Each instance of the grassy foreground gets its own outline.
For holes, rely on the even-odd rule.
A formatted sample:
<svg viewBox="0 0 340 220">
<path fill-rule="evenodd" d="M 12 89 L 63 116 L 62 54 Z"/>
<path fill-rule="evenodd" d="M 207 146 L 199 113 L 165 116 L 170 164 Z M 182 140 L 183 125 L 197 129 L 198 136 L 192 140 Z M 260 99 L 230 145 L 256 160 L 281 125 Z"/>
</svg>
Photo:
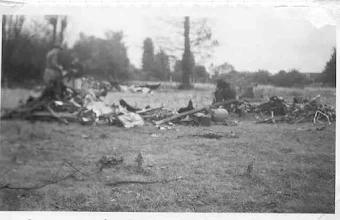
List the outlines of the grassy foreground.
<svg viewBox="0 0 340 220">
<path fill-rule="evenodd" d="M 151 211 L 162 212 L 273 212 L 296 213 L 334 213 L 335 177 L 335 124 L 324 127 L 320 125 L 306 124 L 293 125 L 283 124 L 255 124 L 250 120 L 243 120 L 236 126 L 186 127 L 177 125 L 175 130 L 159 130 L 151 125 L 130 129 L 106 126 L 93 126 L 89 127 L 72 124 L 67 126 L 56 123 L 37 122 L 33 124 L 24 121 L 2 121 L 0 129 L 0 184 L 8 183 L 13 187 L 31 187 L 75 173 L 64 180 L 36 190 L 14 190 L 4 189 L 0 190 L 0 210 L 58 211 L 130 211 L 147 212 Z M 111 93 L 107 102 L 115 102 L 121 98 L 142 107 L 146 105 L 156 106 L 162 104 L 170 108 L 177 108 L 185 105 L 189 99 L 193 99 L 194 105 L 203 106 L 211 103 L 211 91 L 186 91 L 176 92 L 169 90 L 151 94 L 135 94 Z M 99 171 L 98 162 L 103 155 L 111 156 L 116 155 L 125 159 L 122 164 Z M 118 186 L 109 186 L 105 184 L 117 181 L 148 181 L 172 179 L 178 177 L 183 177 L 177 181 L 149 184 L 126 184 Z M 193 135 L 211 132 L 225 135 L 220 139 L 208 139 Z M 143 170 L 139 170 L 135 161 L 139 152 L 143 154 L 144 161 L 142 165 Z M 9 97 L 1 96 L 10 105 L 15 97 L 13 91 Z M 246 171 L 253 161 L 253 168 L 249 175 Z M 69 160 L 73 167 L 62 165 Z M 74 173 L 75 168 L 81 171 Z"/>
</svg>

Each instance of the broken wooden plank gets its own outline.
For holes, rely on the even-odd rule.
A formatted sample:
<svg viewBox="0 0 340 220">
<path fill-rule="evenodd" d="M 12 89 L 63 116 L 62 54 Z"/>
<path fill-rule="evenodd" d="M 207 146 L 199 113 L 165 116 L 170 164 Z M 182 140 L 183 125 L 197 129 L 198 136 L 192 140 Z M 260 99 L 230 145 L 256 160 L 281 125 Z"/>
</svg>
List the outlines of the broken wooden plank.
<svg viewBox="0 0 340 220">
<path fill-rule="evenodd" d="M 155 123 L 156 126 L 160 125 L 164 123 L 169 122 L 178 118 L 192 114 L 194 114 L 202 111 L 207 110 L 210 108 L 215 107 L 219 107 L 217 106 L 223 105 L 230 104 L 234 102 L 242 102 L 242 100 L 235 99 L 231 99 L 231 100 L 215 103 L 209 106 L 201 107 L 203 108 L 196 109 L 186 112 L 181 113 L 170 117 L 156 122 Z"/>
<path fill-rule="evenodd" d="M 141 114 L 153 111 L 158 110 L 164 109 L 163 108 L 163 106 L 160 107 L 152 108 L 136 111 L 138 112 L 135 113 L 140 114 Z"/>
<path fill-rule="evenodd" d="M 143 119 L 154 118 L 156 116 L 152 115 L 141 115 L 141 116 Z"/>
<path fill-rule="evenodd" d="M 14 114 L 10 117 L 4 118 L 1 120 L 12 119 L 23 119 L 30 118 L 39 120 L 43 120 L 47 119 L 50 120 L 54 120 L 58 119 L 54 117 L 50 112 L 46 111 L 40 111 L 38 112 L 33 112 L 29 114 L 25 114 L 17 113 Z M 73 116 L 69 113 L 58 113 L 58 115 L 62 118 L 66 119 L 70 121 L 77 121 L 77 117 Z"/>
<path fill-rule="evenodd" d="M 63 118 L 70 120 L 74 120 L 78 118 L 74 116 L 70 113 L 63 112 L 59 112 L 58 115 Z M 35 112 L 31 114 L 32 116 L 41 117 L 46 117 L 50 116 L 51 118 L 51 114 L 49 112 L 43 111 L 45 112 Z"/>
<path fill-rule="evenodd" d="M 162 120 L 155 122 L 156 125 L 160 125 L 164 123 L 169 122 L 178 118 L 192 114 L 202 111 L 209 108 L 209 106 L 205 107 L 197 109 L 196 109 L 186 112 L 178 114 Z"/>
<path fill-rule="evenodd" d="M 310 102 L 312 102 L 318 100 L 321 96 L 322 95 L 318 95 L 316 96 L 309 101 Z"/>
<path fill-rule="evenodd" d="M 17 114 L 23 114 L 27 113 L 28 114 L 35 110 L 36 110 L 41 107 L 45 105 L 43 104 L 46 104 L 46 102 L 41 101 L 39 102 L 38 102 L 34 105 L 31 107 L 20 107 L 13 109 L 12 110 L 5 113 L 1 115 L 1 120 L 8 119 L 12 117 L 12 115 Z"/>
<path fill-rule="evenodd" d="M 52 110 L 52 109 L 48 104 L 45 106 L 48 111 L 49 111 L 51 115 L 60 121 L 66 124 L 68 124 L 68 121 L 60 116 Z"/>
</svg>

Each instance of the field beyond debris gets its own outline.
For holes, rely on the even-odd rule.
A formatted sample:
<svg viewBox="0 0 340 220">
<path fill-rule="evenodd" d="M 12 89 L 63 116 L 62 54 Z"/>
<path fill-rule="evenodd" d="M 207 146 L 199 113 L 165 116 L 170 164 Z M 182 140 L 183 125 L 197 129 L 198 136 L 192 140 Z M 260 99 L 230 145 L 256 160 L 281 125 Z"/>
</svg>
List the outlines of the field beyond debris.
<svg viewBox="0 0 340 220">
<path fill-rule="evenodd" d="M 240 124 L 233 126 L 214 125 L 206 127 L 175 126 L 175 130 L 160 130 L 150 124 L 143 127 L 128 129 L 108 125 L 84 126 L 76 124 L 64 125 L 57 123 L 18 121 L 2 121 L 0 136 L 0 210 L 52 211 L 157 212 L 262 212 L 307 213 L 334 213 L 335 203 L 335 124 L 255 124 L 252 119 L 238 119 Z M 192 91 L 176 91 L 169 87 L 151 94 L 110 93 L 107 102 L 117 102 L 121 98 L 134 105 L 156 107 L 163 104 L 168 108 L 179 108 L 185 106 L 191 98 L 196 108 L 211 104 L 213 87 L 204 86 Z M 290 102 L 294 92 L 311 95 L 321 94 L 324 102 L 335 106 L 335 90 L 327 89 L 294 90 L 263 87 L 263 91 L 259 90 L 263 95 L 281 95 Z M 2 90 L 2 107 L 15 107 L 19 99 L 28 94 L 26 90 Z M 123 158 L 123 162 L 113 167 L 107 167 L 100 170 L 99 161 L 103 156 Z M 207 133 L 217 134 L 221 138 L 199 137 Z M 139 166 L 135 160 L 140 151 L 143 159 Z M 113 185 L 118 181 L 124 181 L 119 185 Z M 38 188 L 29 190 L 19 188 Z"/>
</svg>

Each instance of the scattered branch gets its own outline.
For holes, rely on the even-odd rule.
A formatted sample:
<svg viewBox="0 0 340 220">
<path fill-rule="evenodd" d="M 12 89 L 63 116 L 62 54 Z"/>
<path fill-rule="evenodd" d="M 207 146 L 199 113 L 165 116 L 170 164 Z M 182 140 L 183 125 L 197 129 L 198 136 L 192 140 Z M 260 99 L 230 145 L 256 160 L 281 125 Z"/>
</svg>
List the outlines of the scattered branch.
<svg viewBox="0 0 340 220">
<path fill-rule="evenodd" d="M 153 111 L 160 110 L 164 108 L 162 105 L 161 107 L 151 108 L 143 110 L 138 111 L 135 113 L 140 114 L 141 114 Z"/>
<path fill-rule="evenodd" d="M 79 171 L 76 171 L 60 179 L 51 181 L 46 183 L 41 184 L 37 184 L 36 186 L 19 187 L 15 187 L 11 186 L 8 184 L 6 184 L 0 187 L 0 190 L 6 189 L 19 190 L 35 190 L 40 189 L 46 186 L 50 185 L 55 184 L 73 176 Z"/>
<path fill-rule="evenodd" d="M 5 184 L 1 186 L 0 185 L 0 190 L 6 189 L 17 190 L 35 190 L 40 189 L 46 186 L 58 183 L 69 178 L 74 176 L 76 173 L 80 173 L 80 174 L 93 179 L 90 175 L 84 173 L 70 163 L 71 162 L 64 161 L 60 166 L 54 178 L 54 180 L 46 182 L 47 183 L 41 183 L 34 186 L 10 186 L 10 184 Z M 75 171 L 59 179 L 57 179 L 58 176 L 61 170 L 64 165 L 66 165 L 70 167 Z"/>
<path fill-rule="evenodd" d="M 70 163 L 69 162 L 65 162 L 66 164 L 67 165 L 72 168 L 76 171 L 85 176 L 89 178 L 94 179 L 94 178 L 89 175 L 82 172 L 82 170 L 81 172 L 79 168 L 77 168 Z"/>
<path fill-rule="evenodd" d="M 114 187 L 121 185 L 130 184 L 150 184 L 161 183 L 165 183 L 175 181 L 182 179 L 181 175 L 180 177 L 178 177 L 173 179 L 165 180 L 149 181 L 119 181 L 111 183 L 107 183 L 104 185 Z"/>
<path fill-rule="evenodd" d="M 315 124 L 317 120 L 318 122 L 319 115 L 322 115 L 327 118 L 329 124 L 331 124 L 329 117 L 329 116 L 318 110 L 315 112 L 315 113 L 313 121 Z"/>
<path fill-rule="evenodd" d="M 62 168 L 65 164 L 65 160 L 60 166 L 54 178 L 54 181 L 57 179 Z"/>
</svg>

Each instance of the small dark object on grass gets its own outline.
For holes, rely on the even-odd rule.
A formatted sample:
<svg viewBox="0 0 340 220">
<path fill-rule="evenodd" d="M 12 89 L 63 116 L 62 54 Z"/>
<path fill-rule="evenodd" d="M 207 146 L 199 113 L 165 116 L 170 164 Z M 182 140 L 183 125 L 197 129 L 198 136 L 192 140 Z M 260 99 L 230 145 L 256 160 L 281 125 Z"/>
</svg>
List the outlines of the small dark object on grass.
<svg viewBox="0 0 340 220">
<path fill-rule="evenodd" d="M 183 108 L 180 108 L 178 111 L 178 113 L 181 113 L 190 111 L 194 109 L 192 100 L 190 100 L 187 107 Z"/>
<path fill-rule="evenodd" d="M 199 126 L 203 126 L 207 127 L 211 126 L 211 117 L 205 116 L 200 116 L 202 117 L 198 117 Z"/>
<path fill-rule="evenodd" d="M 120 157 L 120 159 L 118 159 L 114 157 L 107 157 L 106 155 L 102 157 L 99 161 L 100 170 L 101 172 L 103 168 L 106 168 L 113 167 L 119 164 L 123 163 L 123 157 Z"/>
<path fill-rule="evenodd" d="M 230 138 L 239 138 L 239 136 L 232 132 L 228 133 L 225 137 Z"/>
<path fill-rule="evenodd" d="M 219 134 L 208 132 L 210 133 L 199 134 L 195 134 L 192 136 L 196 136 L 204 138 L 213 139 L 220 139 L 224 136 Z"/>
<path fill-rule="evenodd" d="M 18 156 L 16 153 L 12 158 L 12 160 L 10 160 L 14 163 L 17 163 L 18 159 L 17 160 Z"/>
<path fill-rule="evenodd" d="M 232 126 L 237 126 L 238 125 L 238 121 L 234 120 L 225 120 L 224 122 L 220 123 L 221 125 Z"/>
<path fill-rule="evenodd" d="M 325 127 L 327 126 L 323 126 L 321 127 L 317 127 L 316 129 L 317 131 L 321 131 L 327 128 Z"/>
<path fill-rule="evenodd" d="M 108 137 L 108 135 L 104 133 L 99 136 L 101 139 L 107 139 Z"/>
<path fill-rule="evenodd" d="M 247 167 L 246 174 L 249 175 L 250 175 L 253 170 L 254 161 L 253 161 L 249 163 Z"/>
</svg>

